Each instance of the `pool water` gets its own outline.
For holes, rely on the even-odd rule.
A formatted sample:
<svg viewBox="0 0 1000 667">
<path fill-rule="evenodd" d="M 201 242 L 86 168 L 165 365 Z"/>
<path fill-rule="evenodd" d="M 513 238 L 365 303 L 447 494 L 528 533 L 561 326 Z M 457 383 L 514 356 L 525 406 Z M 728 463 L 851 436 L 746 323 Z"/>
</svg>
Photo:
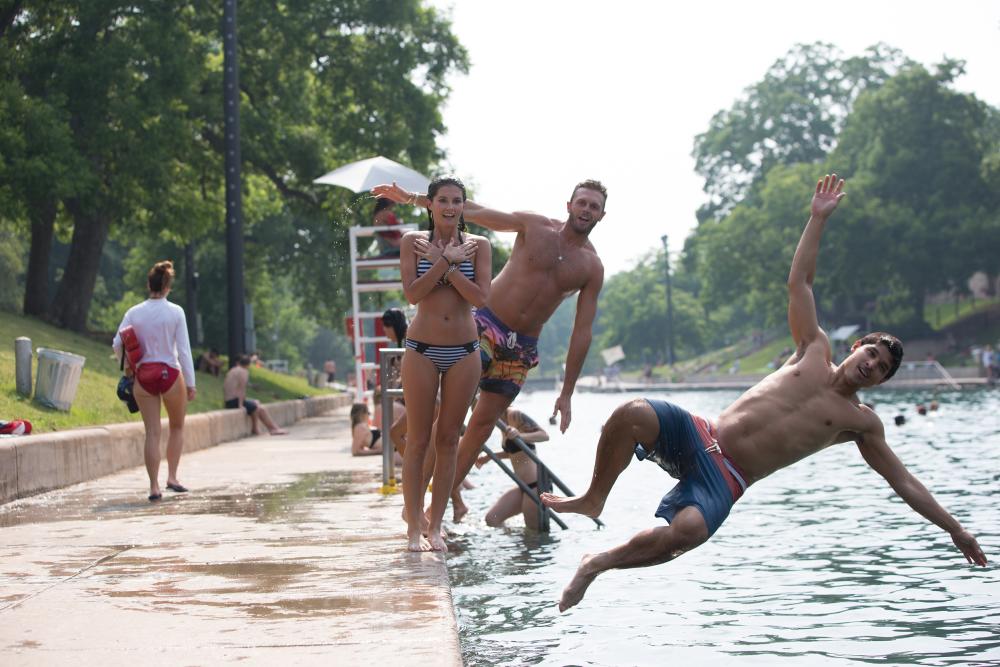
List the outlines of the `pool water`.
<svg viewBox="0 0 1000 667">
<path fill-rule="evenodd" d="M 1000 664 L 1000 481 L 1000 391 L 983 389 L 949 393 L 882 391 L 865 395 L 885 421 L 887 440 L 905 464 L 978 539 L 991 563 L 986 569 L 968 565 L 947 534 L 912 511 L 864 461 L 853 444 L 835 446 L 753 485 L 710 542 L 672 562 L 650 568 L 610 571 L 597 578 L 580 604 L 561 615 L 555 605 L 583 555 L 618 545 L 640 530 L 665 524 L 652 513 L 674 480 L 653 464 L 634 461 L 620 477 L 606 504 L 601 531 L 586 517 L 563 515 L 570 528 L 542 534 L 527 530 L 519 517 L 500 530 L 487 527 L 482 519 L 488 506 L 513 483 L 492 464 L 470 477 L 477 486 L 464 494 L 473 511 L 457 529 L 448 563 L 466 665 L 661 665 L 665 664 L 842 665 L 861 663 L 945 665 Z M 599 427 L 616 406 L 635 394 L 578 394 L 573 401 L 573 423 L 565 436 L 546 423 L 556 397 L 553 391 L 520 396 L 515 406 L 547 426 L 552 439 L 539 445 L 538 453 L 574 492 L 583 493 L 591 477 Z M 697 414 L 713 418 L 739 395 L 729 391 L 692 391 L 648 396 L 672 401 Z M 921 417 L 915 406 L 937 400 L 941 408 Z M 893 424 L 899 413 L 907 418 L 903 426 Z M 499 450 L 497 432 L 489 444 Z"/>
</svg>

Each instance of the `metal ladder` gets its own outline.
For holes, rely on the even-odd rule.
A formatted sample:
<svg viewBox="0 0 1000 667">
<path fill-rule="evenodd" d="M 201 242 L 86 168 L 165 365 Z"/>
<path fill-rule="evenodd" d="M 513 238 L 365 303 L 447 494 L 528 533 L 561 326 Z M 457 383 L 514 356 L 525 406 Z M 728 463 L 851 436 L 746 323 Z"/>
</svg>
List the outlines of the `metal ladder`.
<svg viewBox="0 0 1000 667">
<path fill-rule="evenodd" d="M 361 293 L 397 291 L 402 290 L 402 284 L 400 276 L 390 280 L 359 280 L 359 272 L 389 268 L 398 270 L 400 265 L 400 257 L 384 257 L 362 258 L 358 256 L 358 238 L 373 237 L 378 232 L 394 231 L 403 233 L 418 229 L 416 224 L 402 224 L 385 226 L 354 226 L 349 228 L 349 251 L 351 259 L 352 317 L 355 370 L 355 402 L 366 402 L 373 392 L 367 390 L 366 371 L 373 371 L 379 368 L 378 363 L 364 360 L 364 345 L 370 343 L 386 343 L 390 341 L 386 336 L 365 335 L 363 321 L 381 318 L 382 312 L 361 310 Z M 371 328 L 374 334 L 374 324 Z"/>
</svg>

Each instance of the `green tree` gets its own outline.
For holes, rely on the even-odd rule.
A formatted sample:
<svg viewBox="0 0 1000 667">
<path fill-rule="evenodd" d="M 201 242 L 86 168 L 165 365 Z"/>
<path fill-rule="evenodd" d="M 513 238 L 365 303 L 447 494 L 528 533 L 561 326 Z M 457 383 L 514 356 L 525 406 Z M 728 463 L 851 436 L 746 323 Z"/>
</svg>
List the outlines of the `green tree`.
<svg viewBox="0 0 1000 667">
<path fill-rule="evenodd" d="M 45 256 L 56 208 L 51 198 L 37 193 L 55 193 L 72 221 L 72 245 L 50 314 L 55 321 L 74 329 L 83 329 L 97 279 L 103 246 L 114 223 L 131 219 L 142 211 L 155 211 L 158 194 L 169 192 L 177 148 L 193 141 L 181 97 L 199 71 L 199 51 L 191 46 L 188 4 L 151 2 L 125 3 L 106 0 L 54 3 L 20 2 L 4 38 L 4 48 L 12 58 L 11 73 L 30 99 L 8 119 L 25 128 L 25 156 L 39 159 L 37 167 L 26 172 L 19 188 L 30 212 L 39 207 L 40 215 L 31 214 L 33 231 L 28 273 L 33 281 L 45 274 L 34 261 Z M 44 290 L 28 289 L 25 311 L 43 313 L 46 305 L 37 303 Z M 43 111 L 51 131 L 34 131 L 34 110 Z M 68 142 L 70 149 L 49 153 L 50 146 L 64 147 Z"/>
<path fill-rule="evenodd" d="M 633 269 L 616 274 L 607 280 L 600 296 L 598 317 L 595 326 L 595 343 L 591 349 L 599 350 L 621 344 L 625 352 L 628 366 L 646 362 L 658 362 L 666 359 L 668 327 L 664 258 L 661 250 L 645 257 Z M 691 294 L 674 286 L 672 291 L 675 352 L 678 358 L 691 357 L 703 351 L 706 338 L 706 313 Z"/>
<path fill-rule="evenodd" d="M 990 113 L 987 106 L 973 95 L 955 92 L 950 85 L 963 70 L 963 63 L 949 60 L 939 65 L 933 73 L 920 66 L 910 66 L 879 89 L 859 98 L 830 160 L 859 179 L 874 206 L 870 224 L 877 226 L 885 239 L 880 243 L 881 265 L 903 285 L 910 305 L 904 325 L 909 332 L 923 330 L 923 303 L 928 292 L 962 286 L 972 272 L 996 266 L 995 256 L 1000 229 L 995 225 L 1000 195 L 987 180 L 991 146 L 987 132 Z"/>
<path fill-rule="evenodd" d="M 725 309 L 727 305 L 738 304 L 738 311 L 747 318 L 738 324 L 743 328 L 750 326 L 762 329 L 773 327 L 785 321 L 787 306 L 786 278 L 794 249 L 808 214 L 809 194 L 815 185 L 817 167 L 812 165 L 775 166 L 766 174 L 754 200 L 740 203 L 722 220 L 707 220 L 699 227 L 696 239 L 688 247 L 688 253 L 695 253 L 699 281 L 701 286 L 700 301 L 709 312 Z"/>
<path fill-rule="evenodd" d="M 698 213 L 700 219 L 725 215 L 774 165 L 822 161 L 835 144 L 838 135 L 857 97 L 866 90 L 879 87 L 895 72 L 910 61 L 899 51 L 882 44 L 871 47 L 862 55 L 846 58 L 830 43 L 798 44 L 772 65 L 762 80 L 746 89 L 745 94 L 730 107 L 715 114 L 707 131 L 696 137 L 693 155 L 696 160 L 696 170 L 705 180 L 704 188 L 709 200 Z"/>
<path fill-rule="evenodd" d="M 377 154 L 398 160 L 426 173 L 442 158 L 436 140 L 445 129 L 439 111 L 449 91 L 447 79 L 452 72 L 468 70 L 467 56 L 443 15 L 415 0 L 357 3 L 343 0 L 273 4 L 258 2 L 240 4 L 240 83 L 243 100 L 241 120 L 243 136 L 242 154 L 247 168 L 247 241 L 275 270 L 292 275 L 294 289 L 305 310 L 322 322 L 344 311 L 349 301 L 348 226 L 369 223 L 367 199 L 340 188 L 313 185 L 311 180 L 336 166 Z M 221 68 L 213 72 L 211 103 L 205 105 L 200 133 L 213 150 L 221 153 L 223 132 L 221 109 Z M 269 202 L 264 211 L 253 215 L 250 202 Z"/>
<path fill-rule="evenodd" d="M 176 2 L 95 0 L 53 3 L 24 0 L 0 10 L 0 48 L 4 48 L 4 73 L 21 88 L 0 89 L 0 121 L 21 131 L 0 137 L 3 146 L 12 141 L 18 161 L 55 152 L 46 147 L 63 139 L 79 168 L 56 170 L 55 159 L 43 169 L 21 170 L 28 182 L 5 187 L 0 194 L 18 202 L 9 209 L 27 215 L 30 191 L 49 192 L 45 221 L 65 210 L 73 237 L 50 317 L 72 328 L 84 328 L 108 237 L 128 240 L 149 234 L 175 242 L 200 244 L 221 231 L 222 72 L 220 7 L 196 1 Z M 441 158 L 435 141 L 444 128 L 438 110 L 447 93 L 446 76 L 467 67 L 466 54 L 450 31 L 449 21 L 417 1 L 356 3 L 347 0 L 271 3 L 257 1 L 240 4 L 240 37 L 243 150 L 250 201 L 269 203 L 259 215 L 248 210 L 248 234 L 269 244 L 259 250 L 272 274 L 291 274 L 296 296 L 307 309 L 335 308 L 344 303 L 344 294 L 323 283 L 342 284 L 346 276 L 345 211 L 351 196 L 331 188 L 314 188 L 311 180 L 332 166 L 380 152 L 424 170 Z M 35 108 L 40 127 L 53 128 L 45 144 L 27 131 Z M 44 313 L 46 305 L 29 290 L 30 308 Z M 32 263 L 28 276 L 47 274 Z M 274 234 L 265 224 L 274 224 L 286 231 Z M 19 108 L 3 102 L 25 100 Z"/>
</svg>

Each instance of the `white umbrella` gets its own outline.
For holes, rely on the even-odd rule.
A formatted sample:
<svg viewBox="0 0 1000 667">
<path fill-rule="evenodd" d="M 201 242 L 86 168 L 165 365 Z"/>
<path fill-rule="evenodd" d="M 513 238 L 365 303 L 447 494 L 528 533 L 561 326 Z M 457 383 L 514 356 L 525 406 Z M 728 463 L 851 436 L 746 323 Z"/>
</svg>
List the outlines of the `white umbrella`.
<svg viewBox="0 0 1000 667">
<path fill-rule="evenodd" d="M 425 193 L 430 182 L 427 177 L 420 173 L 382 156 L 371 158 L 347 164 L 314 180 L 315 183 L 345 187 L 353 192 L 366 192 L 376 185 L 395 183 L 401 187 L 412 192 Z"/>
</svg>

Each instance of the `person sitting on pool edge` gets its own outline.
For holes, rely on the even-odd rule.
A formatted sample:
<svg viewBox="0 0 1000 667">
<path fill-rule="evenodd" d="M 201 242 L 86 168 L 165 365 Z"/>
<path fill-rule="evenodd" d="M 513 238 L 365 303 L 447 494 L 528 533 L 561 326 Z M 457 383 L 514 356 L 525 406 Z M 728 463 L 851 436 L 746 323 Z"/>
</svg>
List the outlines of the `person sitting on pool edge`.
<svg viewBox="0 0 1000 667">
<path fill-rule="evenodd" d="M 595 555 L 586 554 L 558 604 L 562 612 L 578 603 L 596 576 L 610 569 L 644 567 L 668 562 L 710 539 L 748 486 L 772 473 L 836 443 L 855 441 L 863 458 L 911 508 L 947 532 L 969 562 L 985 567 L 986 557 L 974 537 L 934 499 L 930 492 L 908 471 L 886 443 L 883 424 L 875 412 L 861 403 L 855 392 L 888 381 L 899 367 L 903 354 L 901 342 L 889 334 L 871 333 L 855 343 L 849 356 L 839 366 L 832 364 L 829 339 L 819 326 L 812 289 L 822 229 L 844 195 L 844 181 L 833 175 L 819 180 L 811 206 L 811 214 L 795 252 L 788 280 L 788 320 L 796 350 L 783 366 L 751 388 L 720 414 L 716 425 L 665 401 L 637 399 L 618 406 L 601 431 L 591 485 L 583 496 L 568 498 L 542 493 L 541 501 L 556 512 L 574 512 L 597 518 L 614 483 L 633 457 L 654 461 L 680 481 L 662 500 L 656 514 L 670 524 L 642 531 L 626 543 Z"/>
<path fill-rule="evenodd" d="M 246 392 L 249 381 L 249 367 L 251 363 L 251 357 L 245 354 L 240 356 L 238 364 L 232 367 L 225 375 L 223 387 L 225 405 L 226 409 L 234 409 L 243 408 L 252 421 L 252 433 L 256 435 L 260 433 L 259 426 L 259 421 L 263 422 L 271 435 L 284 435 L 288 432 L 280 428 L 273 420 L 265 407 L 254 400 L 246 397 Z"/>
<path fill-rule="evenodd" d="M 352 404 L 350 412 L 352 435 L 351 455 L 356 456 L 364 456 L 381 454 L 383 449 L 380 429 L 371 427 L 369 420 L 370 415 L 367 403 L 361 402 Z"/>
</svg>

